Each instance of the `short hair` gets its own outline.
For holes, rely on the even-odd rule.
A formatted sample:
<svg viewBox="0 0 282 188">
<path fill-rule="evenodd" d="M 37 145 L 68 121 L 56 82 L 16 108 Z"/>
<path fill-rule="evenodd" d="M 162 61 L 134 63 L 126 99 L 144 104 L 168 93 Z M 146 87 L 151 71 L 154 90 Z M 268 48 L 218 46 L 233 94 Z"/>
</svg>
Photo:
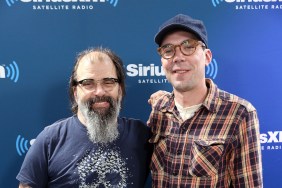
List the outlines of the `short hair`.
<svg viewBox="0 0 282 188">
<path fill-rule="evenodd" d="M 78 110 L 78 105 L 75 99 L 74 94 L 73 88 L 76 87 L 77 83 L 77 69 L 82 58 L 87 55 L 93 52 L 97 52 L 105 54 L 111 59 L 116 69 L 117 78 L 118 78 L 120 86 L 121 86 L 122 94 L 122 100 L 124 97 L 126 92 L 125 89 L 125 72 L 121 58 L 116 55 L 113 51 L 107 48 L 98 47 L 96 48 L 90 48 L 79 53 L 78 54 L 75 61 L 71 76 L 69 82 L 69 94 L 71 105 L 71 109 L 73 113 L 73 114 L 77 114 Z"/>
</svg>

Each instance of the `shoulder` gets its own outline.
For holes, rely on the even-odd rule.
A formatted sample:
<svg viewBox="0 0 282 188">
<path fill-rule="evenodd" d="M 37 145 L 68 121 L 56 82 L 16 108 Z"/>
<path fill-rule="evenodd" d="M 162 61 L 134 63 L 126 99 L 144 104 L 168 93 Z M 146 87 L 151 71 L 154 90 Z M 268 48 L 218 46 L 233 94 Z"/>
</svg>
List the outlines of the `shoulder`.
<svg viewBox="0 0 282 188">
<path fill-rule="evenodd" d="M 207 97 L 205 101 L 206 106 L 210 107 L 210 109 L 217 111 L 219 108 L 228 107 L 229 109 L 240 110 L 238 111 L 243 110 L 247 112 L 251 112 L 256 111 L 255 107 L 248 101 L 234 94 L 228 92 L 217 87 L 217 85 L 213 83 L 214 82 L 210 79 L 206 79 L 206 83 L 209 89 L 209 92 Z"/>
<path fill-rule="evenodd" d="M 65 134 L 70 131 L 74 130 L 75 123 L 77 122 L 77 118 L 73 116 L 70 117 L 62 119 L 59 120 L 50 125 L 45 127 L 44 130 L 39 134 L 41 135 L 50 138 L 55 138 L 60 137 L 60 136 Z"/>
<path fill-rule="evenodd" d="M 70 127 L 72 125 L 77 121 L 77 118 L 74 116 L 72 116 L 67 118 L 63 118 L 59 120 L 58 120 L 50 125 L 44 128 L 47 130 L 51 130 L 66 129 Z"/>
<path fill-rule="evenodd" d="M 219 89 L 219 98 L 224 102 L 236 105 L 237 107 L 242 108 L 246 110 L 248 112 L 256 111 L 255 107 L 247 100 L 236 95 L 223 90 Z"/>
</svg>

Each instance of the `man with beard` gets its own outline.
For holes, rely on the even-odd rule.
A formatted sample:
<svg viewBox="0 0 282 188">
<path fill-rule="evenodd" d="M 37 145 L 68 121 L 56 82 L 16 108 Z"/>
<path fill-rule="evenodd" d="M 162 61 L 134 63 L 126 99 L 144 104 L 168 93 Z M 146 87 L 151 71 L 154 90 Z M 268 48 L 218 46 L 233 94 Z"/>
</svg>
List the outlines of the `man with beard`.
<svg viewBox="0 0 282 188">
<path fill-rule="evenodd" d="M 122 100 L 125 94 L 125 74 L 121 59 L 108 49 L 97 48 L 84 51 L 79 54 L 75 63 L 69 84 L 70 97 L 72 105 L 73 116 L 56 122 L 46 128 L 39 134 L 31 148 L 29 149 L 17 178 L 20 182 L 19 188 L 31 187 L 68 188 L 77 187 L 81 188 L 104 187 L 115 187 L 119 188 L 124 187 L 144 187 L 149 168 L 151 150 L 147 141 L 150 136 L 150 132 L 146 125 L 138 120 L 118 117 Z"/>
</svg>

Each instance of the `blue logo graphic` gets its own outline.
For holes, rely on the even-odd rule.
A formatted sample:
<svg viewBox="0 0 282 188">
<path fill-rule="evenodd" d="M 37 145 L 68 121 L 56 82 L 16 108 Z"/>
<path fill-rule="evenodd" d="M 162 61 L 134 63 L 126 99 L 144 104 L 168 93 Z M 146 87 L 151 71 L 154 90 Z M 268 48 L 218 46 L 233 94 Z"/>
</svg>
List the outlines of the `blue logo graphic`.
<svg viewBox="0 0 282 188">
<path fill-rule="evenodd" d="M 206 75 L 207 75 L 213 79 L 215 79 L 217 75 L 218 70 L 218 66 L 216 61 L 214 58 L 206 68 Z"/>
<path fill-rule="evenodd" d="M 218 4 L 224 0 L 211 0 L 214 7 L 217 7 L 215 6 L 220 5 Z"/>
<path fill-rule="evenodd" d="M 28 140 L 24 139 L 26 138 L 21 137 L 21 135 L 18 135 L 17 139 L 16 140 L 16 147 L 17 153 L 21 156 L 27 152 L 29 148 L 28 145 Z"/>
<path fill-rule="evenodd" d="M 118 0 L 106 0 L 115 7 L 117 6 Z"/>
<path fill-rule="evenodd" d="M 0 66 L 0 78 L 5 78 L 6 77 L 5 74 L 5 70 L 3 66 Z"/>
<path fill-rule="evenodd" d="M 17 0 L 6 0 L 6 2 L 8 6 L 12 6 L 13 3 L 14 5 L 15 1 L 19 1 Z"/>
<path fill-rule="evenodd" d="M 10 7 L 16 2 L 14 1 L 19 1 L 17 0 L 5 0 L 8 6 Z M 117 6 L 118 0 L 106 0 L 108 2 L 115 7 Z M 100 2 L 105 2 L 105 0 L 104 0 L 100 0 Z M 92 2 L 98 2 L 97 0 L 95 1 Z"/>
<path fill-rule="evenodd" d="M 19 77 L 19 70 L 18 66 L 14 60 L 13 63 L 12 63 L 7 66 L 0 66 L 0 78 L 9 78 L 16 83 L 18 81 Z"/>
</svg>

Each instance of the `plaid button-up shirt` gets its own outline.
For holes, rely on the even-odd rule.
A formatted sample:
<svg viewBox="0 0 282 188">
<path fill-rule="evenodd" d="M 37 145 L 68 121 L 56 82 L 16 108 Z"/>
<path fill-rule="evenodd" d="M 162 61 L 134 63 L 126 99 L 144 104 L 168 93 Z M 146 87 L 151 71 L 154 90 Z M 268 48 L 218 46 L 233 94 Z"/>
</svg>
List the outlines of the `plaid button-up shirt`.
<svg viewBox="0 0 282 188">
<path fill-rule="evenodd" d="M 230 187 L 241 188 L 262 188 L 262 176 L 261 153 L 259 139 L 259 124 L 256 110 L 250 103 L 243 99 L 219 89 L 210 79 L 206 79 L 206 83 L 209 91 L 207 96 L 199 110 L 190 119 L 183 121 L 174 103 L 174 94 L 169 94 L 160 99 L 154 107 L 149 117 L 148 124 L 152 131 L 153 135 L 149 141 L 154 144 L 154 152 L 152 158 L 151 166 L 153 187 L 165 187 L 182 188 L 186 187 L 199 188 L 226 188 Z"/>
</svg>

